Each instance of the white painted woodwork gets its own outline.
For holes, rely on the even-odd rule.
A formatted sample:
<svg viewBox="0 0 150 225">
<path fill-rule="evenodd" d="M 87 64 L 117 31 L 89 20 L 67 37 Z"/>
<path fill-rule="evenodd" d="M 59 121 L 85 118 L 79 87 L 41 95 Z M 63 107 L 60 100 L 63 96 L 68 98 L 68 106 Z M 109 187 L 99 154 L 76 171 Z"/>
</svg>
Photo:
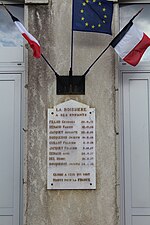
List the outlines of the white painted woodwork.
<svg viewBox="0 0 150 225">
<path fill-rule="evenodd" d="M 20 112 L 21 100 L 21 74 L 0 74 L 0 225 L 19 225 L 20 198 L 20 148 L 21 150 L 20 141 L 20 116 L 21 110 Z"/>
<path fill-rule="evenodd" d="M 125 191 L 125 225 L 150 225 L 150 151 L 150 92 L 149 88 L 150 84 L 150 74 L 147 72 L 129 72 L 123 72 L 123 113 L 124 119 L 123 128 L 123 151 L 124 157 Z"/>
</svg>

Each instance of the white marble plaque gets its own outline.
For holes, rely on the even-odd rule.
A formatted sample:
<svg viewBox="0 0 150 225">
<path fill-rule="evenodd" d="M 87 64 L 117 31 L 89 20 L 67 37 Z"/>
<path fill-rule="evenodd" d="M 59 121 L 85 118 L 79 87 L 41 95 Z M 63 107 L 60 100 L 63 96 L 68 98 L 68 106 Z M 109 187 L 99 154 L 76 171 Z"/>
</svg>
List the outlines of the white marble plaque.
<svg viewBox="0 0 150 225">
<path fill-rule="evenodd" d="M 78 102 L 73 100 L 70 100 L 56 106 L 52 109 L 48 109 L 48 140 L 47 163 L 47 188 L 50 189 L 96 189 L 96 176 L 95 153 L 95 108 L 89 108 L 89 106 Z"/>
</svg>

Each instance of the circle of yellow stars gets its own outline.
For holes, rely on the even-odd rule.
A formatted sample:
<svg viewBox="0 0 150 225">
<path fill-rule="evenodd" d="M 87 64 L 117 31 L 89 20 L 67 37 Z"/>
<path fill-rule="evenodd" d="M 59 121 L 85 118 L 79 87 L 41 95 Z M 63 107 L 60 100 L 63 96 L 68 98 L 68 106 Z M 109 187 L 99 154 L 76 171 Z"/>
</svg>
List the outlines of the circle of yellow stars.
<svg viewBox="0 0 150 225">
<path fill-rule="evenodd" d="M 91 25 L 87 22 L 85 17 L 84 16 L 84 12 L 85 12 L 84 8 L 89 2 L 89 0 L 85 0 L 82 4 L 83 7 L 82 8 L 80 11 L 81 15 L 81 21 L 85 22 L 85 27 L 88 27 L 93 29 L 97 27 L 96 26 L 99 28 L 104 24 L 106 23 L 107 16 L 105 12 L 107 11 L 105 7 L 102 6 L 102 3 L 100 0 L 92 0 L 93 4 L 94 3 L 98 2 L 98 4 L 101 8 L 102 7 L 102 9 L 103 13 L 104 13 L 102 22 L 97 24 L 98 25 Z"/>
</svg>

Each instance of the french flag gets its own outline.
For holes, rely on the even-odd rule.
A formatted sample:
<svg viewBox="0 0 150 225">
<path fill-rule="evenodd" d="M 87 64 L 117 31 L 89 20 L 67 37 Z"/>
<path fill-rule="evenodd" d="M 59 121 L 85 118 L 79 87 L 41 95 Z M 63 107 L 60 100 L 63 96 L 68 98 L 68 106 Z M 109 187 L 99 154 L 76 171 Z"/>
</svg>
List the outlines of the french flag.
<svg viewBox="0 0 150 225">
<path fill-rule="evenodd" d="M 22 36 L 26 39 L 33 51 L 33 56 L 37 58 L 40 58 L 41 56 L 41 48 L 39 43 L 26 29 L 19 20 L 19 19 L 12 15 L 12 13 L 8 10 L 4 4 L 3 4 L 5 8 L 10 15 L 13 21 L 17 27 L 20 32 L 21 32 Z"/>
<path fill-rule="evenodd" d="M 113 40 L 110 44 L 115 50 L 117 53 L 124 61 L 133 66 L 136 66 L 139 62 L 142 56 L 146 50 L 150 45 L 150 38 L 143 32 L 137 29 L 137 28 L 133 23 L 131 20 L 122 30 Z"/>
</svg>

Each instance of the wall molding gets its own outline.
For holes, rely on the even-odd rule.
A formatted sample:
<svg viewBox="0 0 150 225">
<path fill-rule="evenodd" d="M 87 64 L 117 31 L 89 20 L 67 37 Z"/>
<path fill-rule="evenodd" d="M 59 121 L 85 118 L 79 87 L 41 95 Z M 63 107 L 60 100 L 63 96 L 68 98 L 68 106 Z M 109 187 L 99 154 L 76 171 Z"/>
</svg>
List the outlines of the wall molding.
<svg viewBox="0 0 150 225">
<path fill-rule="evenodd" d="M 25 4 L 48 4 L 49 2 L 49 0 L 25 0 Z"/>
</svg>

